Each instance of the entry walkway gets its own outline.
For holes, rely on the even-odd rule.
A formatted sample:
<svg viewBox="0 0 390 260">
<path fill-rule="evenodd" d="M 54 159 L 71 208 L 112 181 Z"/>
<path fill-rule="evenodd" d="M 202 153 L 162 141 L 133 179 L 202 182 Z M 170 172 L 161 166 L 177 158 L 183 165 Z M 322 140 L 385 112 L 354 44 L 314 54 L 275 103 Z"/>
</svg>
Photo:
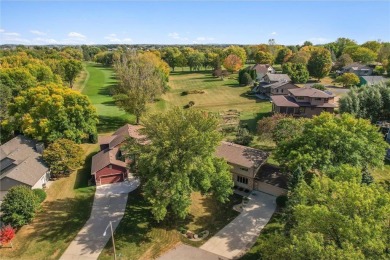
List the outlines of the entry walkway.
<svg viewBox="0 0 390 260">
<path fill-rule="evenodd" d="M 74 239 L 59 260 L 96 260 L 111 237 L 109 228 L 107 229 L 106 236 L 102 236 L 111 220 L 112 222 L 113 230 L 117 227 L 123 216 L 127 203 L 128 193 L 136 189 L 139 185 L 139 182 L 136 178 L 129 181 L 119 183 L 97 186 L 90 218 Z"/>
<path fill-rule="evenodd" d="M 262 229 L 268 222 L 272 216 L 276 208 L 276 197 L 257 191 L 253 191 L 249 197 L 249 201 L 241 214 L 200 247 L 200 249 L 225 257 L 228 259 L 232 259 L 240 257 L 245 254 L 246 251 L 253 246 Z"/>
</svg>

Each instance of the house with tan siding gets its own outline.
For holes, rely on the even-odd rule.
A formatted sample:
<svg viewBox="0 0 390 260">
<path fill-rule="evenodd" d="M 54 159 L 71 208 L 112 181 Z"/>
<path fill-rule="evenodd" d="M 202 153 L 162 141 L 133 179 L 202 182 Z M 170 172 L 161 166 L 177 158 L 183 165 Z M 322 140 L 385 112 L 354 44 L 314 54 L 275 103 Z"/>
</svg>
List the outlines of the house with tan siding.
<svg viewBox="0 0 390 260">
<path fill-rule="evenodd" d="M 323 91 L 310 87 L 306 87 L 306 88 L 288 89 L 289 94 L 285 96 L 279 95 L 271 96 L 272 103 L 272 111 L 275 113 L 279 113 L 302 117 L 312 117 L 319 114 L 324 111 L 333 113 L 336 106 L 334 98 L 335 96 L 331 93 L 327 91 Z"/>
</svg>

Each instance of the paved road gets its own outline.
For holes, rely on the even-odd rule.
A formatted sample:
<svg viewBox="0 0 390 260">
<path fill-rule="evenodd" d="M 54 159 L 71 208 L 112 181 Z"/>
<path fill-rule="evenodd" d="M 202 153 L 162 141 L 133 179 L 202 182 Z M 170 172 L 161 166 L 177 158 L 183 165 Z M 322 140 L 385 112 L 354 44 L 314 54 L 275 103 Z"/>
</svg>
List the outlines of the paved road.
<svg viewBox="0 0 390 260">
<path fill-rule="evenodd" d="M 112 222 L 114 230 L 117 227 L 123 216 L 127 201 L 128 193 L 136 189 L 139 185 L 139 181 L 135 179 L 131 180 L 131 181 L 113 184 L 98 186 L 96 189 L 92 211 L 89 219 L 74 239 L 59 260 L 96 260 L 110 238 L 110 229 L 107 230 L 106 236 L 102 236 L 111 220 Z"/>
<path fill-rule="evenodd" d="M 261 192 L 255 191 L 249 197 L 249 201 L 243 212 L 204 244 L 200 248 L 200 249 L 231 259 L 241 257 L 247 250 L 253 246 L 263 227 L 267 224 L 274 212 L 276 207 L 276 197 Z"/>
<path fill-rule="evenodd" d="M 183 244 L 179 244 L 173 249 L 168 252 L 162 256 L 157 259 L 160 260 L 226 260 L 226 258 L 217 255 L 201 249 L 187 245 Z"/>
</svg>

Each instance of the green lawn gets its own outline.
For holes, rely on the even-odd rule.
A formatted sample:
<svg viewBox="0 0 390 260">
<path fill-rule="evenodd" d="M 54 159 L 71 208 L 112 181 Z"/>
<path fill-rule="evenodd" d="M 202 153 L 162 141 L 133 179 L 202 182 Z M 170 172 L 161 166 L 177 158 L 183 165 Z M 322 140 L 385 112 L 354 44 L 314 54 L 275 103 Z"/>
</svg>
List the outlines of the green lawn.
<svg viewBox="0 0 390 260">
<path fill-rule="evenodd" d="M 121 110 L 116 106 L 110 93 L 110 88 L 116 84 L 116 78 L 115 80 L 113 69 L 109 67 L 105 67 L 95 63 L 86 63 L 86 69 L 89 75 L 82 89 L 82 93 L 88 96 L 96 110 L 99 117 L 98 129 L 99 133 L 111 132 L 129 122 L 134 122 L 135 118 L 132 116 Z"/>
<path fill-rule="evenodd" d="M 153 259 L 170 249 L 180 242 L 189 243 L 195 246 L 199 246 L 204 242 L 192 242 L 182 236 L 176 228 L 183 227 L 192 231 L 197 232 L 204 230 L 209 230 L 210 234 L 209 238 L 228 223 L 240 213 L 232 210 L 232 206 L 241 202 L 242 198 L 237 195 L 232 196 L 230 202 L 224 204 L 218 203 L 209 197 L 202 196 L 198 193 L 193 193 L 192 198 L 192 204 L 190 208 L 190 213 L 186 220 L 182 221 L 169 219 L 171 220 L 160 223 L 153 220 L 150 207 L 143 197 L 139 190 L 137 190 L 129 194 L 128 201 L 125 214 L 123 218 L 115 232 L 115 240 L 117 255 L 121 255 L 121 259 Z M 110 240 L 98 258 L 104 260 L 113 258 L 112 242 Z"/>
<path fill-rule="evenodd" d="M 256 122 L 262 117 L 271 113 L 271 104 L 267 101 L 261 101 L 245 96 L 245 93 L 250 90 L 250 87 L 243 87 L 238 85 L 236 73 L 222 80 L 211 75 L 211 71 L 201 71 L 199 72 L 181 71 L 181 69 L 176 69 L 176 71 L 171 73 L 169 84 L 170 90 L 162 96 L 160 100 L 150 106 L 150 111 L 163 111 L 174 106 L 183 107 L 191 101 L 195 102 L 194 108 L 215 112 L 222 112 L 231 109 L 238 110 L 241 114 L 240 118 L 242 122 L 248 124 L 249 129 L 254 131 L 256 127 Z M 192 90 L 201 90 L 206 93 L 200 94 L 191 94 L 183 96 L 180 94 L 184 91 L 189 91 Z"/>
<path fill-rule="evenodd" d="M 30 225 L 23 226 L 17 233 L 13 241 L 14 248 L 0 248 L 0 259 L 18 259 L 29 260 L 58 259 L 69 245 L 90 216 L 95 190 L 95 186 L 88 186 L 88 181 L 90 177 L 91 156 L 97 152 L 98 144 L 82 144 L 86 155 L 84 167 L 73 173 L 70 176 L 55 180 L 47 191 L 47 199 L 43 202 L 41 211 L 37 213 L 36 217 Z"/>
<path fill-rule="evenodd" d="M 386 182 L 390 183 L 390 164 L 389 160 L 385 160 L 385 164 L 383 168 L 382 169 L 380 168 L 375 169 L 372 174 L 376 182 Z"/>
</svg>

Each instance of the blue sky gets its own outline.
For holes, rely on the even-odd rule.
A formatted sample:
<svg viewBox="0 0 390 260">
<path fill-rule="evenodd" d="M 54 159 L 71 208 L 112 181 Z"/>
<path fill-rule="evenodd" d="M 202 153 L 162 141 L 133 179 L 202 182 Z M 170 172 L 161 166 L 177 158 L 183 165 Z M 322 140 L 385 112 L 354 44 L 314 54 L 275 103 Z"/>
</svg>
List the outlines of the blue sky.
<svg viewBox="0 0 390 260">
<path fill-rule="evenodd" d="M 254 44 L 265 43 L 272 37 L 280 44 L 300 44 L 309 39 L 315 44 L 330 42 L 340 37 L 346 37 L 354 39 L 359 43 L 372 40 L 390 41 L 390 1 L 330 1 L 326 2 L 314 1 L 248 1 L 244 2 L 232 1 L 150 1 L 146 2 L 126 1 L 25 1 L 1 1 L 0 36 L 0 43 L 31 44 L 105 44 L 113 43 L 146 44 L 190 44 L 195 43 L 204 44 L 209 43 Z"/>
</svg>

